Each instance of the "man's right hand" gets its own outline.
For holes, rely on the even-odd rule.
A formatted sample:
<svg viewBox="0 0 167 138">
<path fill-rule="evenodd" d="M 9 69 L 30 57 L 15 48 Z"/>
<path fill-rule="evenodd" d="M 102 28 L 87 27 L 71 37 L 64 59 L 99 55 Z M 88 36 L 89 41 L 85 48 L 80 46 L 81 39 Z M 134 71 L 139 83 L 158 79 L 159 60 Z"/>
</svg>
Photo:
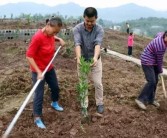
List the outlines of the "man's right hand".
<svg viewBox="0 0 167 138">
<path fill-rule="evenodd" d="M 81 51 L 81 47 L 80 46 L 76 46 L 75 49 L 76 57 L 78 66 L 79 65 L 82 63 L 80 63 Z"/>
<path fill-rule="evenodd" d="M 80 59 L 81 58 L 77 58 L 77 64 L 80 65 L 81 64 Z"/>
</svg>

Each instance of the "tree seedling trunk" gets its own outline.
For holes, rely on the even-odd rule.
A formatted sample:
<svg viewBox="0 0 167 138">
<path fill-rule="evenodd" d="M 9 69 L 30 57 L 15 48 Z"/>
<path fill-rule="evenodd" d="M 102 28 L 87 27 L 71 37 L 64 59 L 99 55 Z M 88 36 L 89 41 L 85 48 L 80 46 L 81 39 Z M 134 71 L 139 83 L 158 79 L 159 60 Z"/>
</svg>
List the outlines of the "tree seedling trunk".
<svg viewBox="0 0 167 138">
<path fill-rule="evenodd" d="M 80 59 L 80 63 L 81 63 L 79 67 L 79 82 L 77 86 L 78 98 L 80 102 L 81 106 L 81 110 L 82 118 L 83 118 L 81 122 L 84 123 L 84 122 L 88 122 L 89 120 L 88 112 L 87 110 L 87 106 L 88 106 L 86 102 L 88 95 L 88 75 L 91 69 L 91 63 L 93 62 L 89 61 L 85 61 L 85 60 L 82 56 Z"/>
</svg>

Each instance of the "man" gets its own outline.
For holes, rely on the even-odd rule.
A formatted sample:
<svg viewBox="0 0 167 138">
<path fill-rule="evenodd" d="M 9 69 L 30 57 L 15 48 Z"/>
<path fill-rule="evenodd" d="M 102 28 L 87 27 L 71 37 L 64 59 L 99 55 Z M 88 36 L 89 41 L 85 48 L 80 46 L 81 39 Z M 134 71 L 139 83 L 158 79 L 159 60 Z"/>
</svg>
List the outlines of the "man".
<svg viewBox="0 0 167 138">
<path fill-rule="evenodd" d="M 126 23 L 127 31 L 127 33 L 128 35 L 130 30 L 129 29 L 129 23 Z"/>
<path fill-rule="evenodd" d="M 93 59 L 93 61 L 91 69 L 92 78 L 94 82 L 95 90 L 95 96 L 97 108 L 97 112 L 99 113 L 103 113 L 104 111 L 103 98 L 103 94 L 102 75 L 102 64 L 100 54 L 100 48 L 102 43 L 104 32 L 104 31 L 100 25 L 96 24 L 97 16 L 97 11 L 96 9 L 92 7 L 89 7 L 85 9 L 83 17 L 84 17 L 84 22 L 79 24 L 75 27 L 73 31 L 74 35 L 75 49 L 77 61 L 78 66 L 80 63 L 80 57 L 82 56 L 84 57 L 86 61 L 91 61 L 89 60 Z M 87 97 L 85 102 L 88 108 L 88 97 Z"/>
</svg>

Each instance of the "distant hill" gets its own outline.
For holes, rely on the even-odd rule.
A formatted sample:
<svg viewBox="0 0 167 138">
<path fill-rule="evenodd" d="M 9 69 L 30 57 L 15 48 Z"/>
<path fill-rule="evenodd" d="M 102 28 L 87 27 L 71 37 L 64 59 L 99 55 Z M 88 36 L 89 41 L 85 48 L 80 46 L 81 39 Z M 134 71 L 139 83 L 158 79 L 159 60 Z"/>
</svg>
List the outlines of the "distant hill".
<svg viewBox="0 0 167 138">
<path fill-rule="evenodd" d="M 21 2 L 23 3 L 17 3 L 15 4 L 13 3 L 0 6 L 0 17 L 3 18 L 5 14 L 9 19 L 12 13 L 14 17 L 15 17 L 23 13 L 30 14 L 28 13 L 34 14 L 38 13 L 39 14 L 45 15 L 46 14 L 58 13 L 64 16 L 82 16 L 84 9 L 85 8 L 73 3 L 62 4 L 52 7 L 46 5 L 33 3 L 25 2 Z M 128 4 L 117 7 L 105 8 L 100 8 L 98 9 L 99 17 L 103 19 L 110 20 L 111 20 L 114 22 L 120 22 L 128 20 L 137 19 L 143 17 L 145 18 L 150 17 L 156 17 L 161 18 L 159 17 L 167 18 L 167 10 L 166 12 L 158 11 L 145 7 L 139 6 L 135 4 L 131 3 L 132 4 Z"/>
<path fill-rule="evenodd" d="M 101 16 L 105 19 L 109 19 L 113 21 L 114 22 L 119 22 L 128 20 L 137 19 L 141 18 L 141 17 L 145 18 L 150 17 L 155 17 L 162 18 L 160 17 L 167 18 L 167 11 L 165 12 L 158 11 L 145 7 L 139 6 L 135 4 L 131 4 L 133 3 L 129 4 L 128 4 L 121 6 L 113 8 L 109 8 L 101 9 L 99 11 L 99 16 Z"/>
</svg>

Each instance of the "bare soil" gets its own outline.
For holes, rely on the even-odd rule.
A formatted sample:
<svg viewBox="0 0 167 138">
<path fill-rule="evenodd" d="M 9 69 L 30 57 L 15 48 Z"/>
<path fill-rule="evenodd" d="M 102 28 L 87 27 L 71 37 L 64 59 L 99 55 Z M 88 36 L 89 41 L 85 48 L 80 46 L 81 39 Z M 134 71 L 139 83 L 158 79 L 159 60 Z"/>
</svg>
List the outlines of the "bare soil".
<svg viewBox="0 0 167 138">
<path fill-rule="evenodd" d="M 90 123 L 81 124 L 81 114 L 79 101 L 77 99 L 76 85 L 78 81 L 76 69 L 76 63 L 74 51 L 70 57 L 64 56 L 64 50 L 62 49 L 59 53 L 54 62 L 55 68 L 59 82 L 60 90 L 60 104 L 65 108 L 64 112 L 58 112 L 53 110 L 50 105 L 50 93 L 46 85 L 43 108 L 43 120 L 48 129 L 42 130 L 36 127 L 33 122 L 32 111 L 32 103 L 28 104 L 16 124 L 10 135 L 10 138 L 144 138 L 142 137 L 151 138 L 167 138 L 167 105 L 163 95 L 161 82 L 159 81 L 157 92 L 157 100 L 161 102 L 161 107 L 158 109 L 153 106 L 149 105 L 147 111 L 140 110 L 136 105 L 134 101 L 143 86 L 145 82 L 144 76 L 141 67 L 133 63 L 125 61 L 102 52 L 103 72 L 104 98 L 105 111 L 102 116 L 96 113 L 96 108 L 94 96 L 94 88 L 92 83 L 90 83 L 89 92 L 89 108 L 88 110 L 90 118 Z M 22 40 L 12 40 L 0 43 L 0 112 L 0 135 L 2 135 L 13 118 L 32 87 L 31 76 L 27 62 L 25 58 L 25 53 L 27 46 Z M 106 31 L 103 47 L 117 51 L 126 54 L 127 52 L 127 34 L 115 31 Z M 147 45 L 150 39 L 138 36 L 135 36 L 135 42 L 133 56 L 139 58 L 140 54 L 145 46 Z M 166 64 L 165 60 L 164 64 Z"/>
</svg>

